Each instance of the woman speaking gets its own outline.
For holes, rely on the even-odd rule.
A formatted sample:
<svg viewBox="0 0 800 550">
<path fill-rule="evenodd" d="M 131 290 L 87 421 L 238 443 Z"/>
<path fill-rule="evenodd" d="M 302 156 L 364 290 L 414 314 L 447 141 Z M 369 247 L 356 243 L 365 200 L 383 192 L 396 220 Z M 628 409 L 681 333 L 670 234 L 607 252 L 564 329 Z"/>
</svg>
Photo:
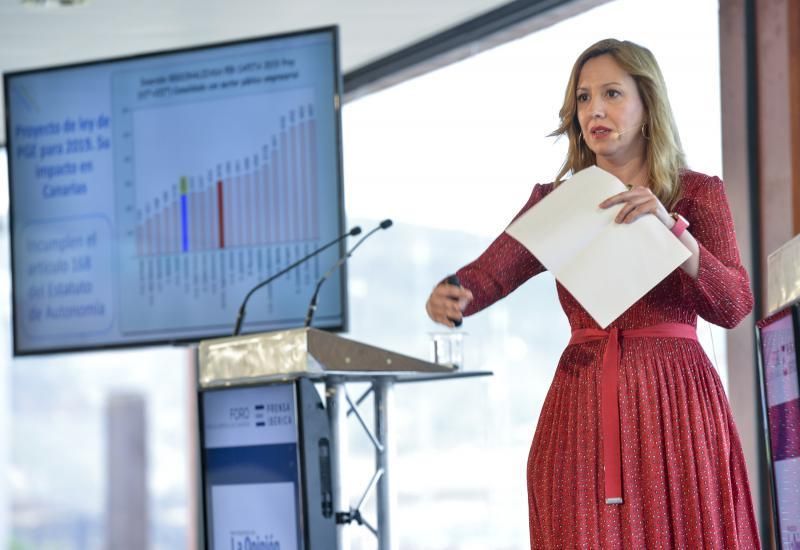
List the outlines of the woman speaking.
<svg viewBox="0 0 800 550">
<path fill-rule="evenodd" d="M 743 454 L 723 386 L 696 336 L 697 316 L 727 328 L 737 325 L 754 305 L 748 276 L 740 261 L 733 225 L 722 180 L 687 169 L 660 69 L 651 51 L 633 43 L 608 39 L 592 45 L 574 62 L 555 134 L 569 139 L 567 158 L 554 183 L 536 185 L 521 215 L 553 190 L 566 177 L 594 164 L 619 178 L 629 189 L 602 201 L 600 208 L 622 205 L 615 222 L 629 224 L 644 216 L 656 216 L 691 253 L 690 258 L 603 330 L 561 284 L 557 284 L 558 295 L 572 330 L 571 340 L 561 357 L 539 418 L 528 460 L 527 471 L 531 548 L 760 548 Z M 456 271 L 461 287 L 443 282 L 435 286 L 425 307 L 432 320 L 450 326 L 507 295 L 545 267 L 517 241 L 503 233 L 476 260 Z"/>
</svg>

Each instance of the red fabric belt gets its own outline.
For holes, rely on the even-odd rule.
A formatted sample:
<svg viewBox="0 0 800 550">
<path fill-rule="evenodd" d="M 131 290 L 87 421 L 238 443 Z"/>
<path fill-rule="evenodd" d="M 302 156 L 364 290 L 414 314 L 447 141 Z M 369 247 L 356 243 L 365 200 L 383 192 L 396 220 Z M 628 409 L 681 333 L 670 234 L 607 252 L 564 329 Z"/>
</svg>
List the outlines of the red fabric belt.
<svg viewBox="0 0 800 550">
<path fill-rule="evenodd" d="M 603 438 L 603 460 L 605 480 L 605 498 L 607 504 L 622 504 L 622 474 L 618 384 L 622 338 L 657 337 L 682 338 L 697 340 L 696 329 L 689 325 L 678 323 L 663 323 L 644 328 L 620 330 L 612 327 L 609 331 L 597 329 L 578 329 L 573 331 L 569 344 L 578 344 L 605 339 L 608 339 L 603 359 L 601 377 L 601 418 Z"/>
</svg>

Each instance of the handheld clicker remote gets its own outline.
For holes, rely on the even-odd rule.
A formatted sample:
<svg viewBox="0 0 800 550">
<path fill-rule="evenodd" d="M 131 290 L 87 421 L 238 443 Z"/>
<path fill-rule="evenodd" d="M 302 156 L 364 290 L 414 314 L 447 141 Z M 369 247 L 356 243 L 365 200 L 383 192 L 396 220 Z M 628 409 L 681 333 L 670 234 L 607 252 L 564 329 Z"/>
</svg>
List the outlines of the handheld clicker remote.
<svg viewBox="0 0 800 550">
<path fill-rule="evenodd" d="M 447 277 L 446 283 L 454 286 L 461 287 L 460 281 L 457 276 L 454 274 Z M 459 327 L 463 324 L 461 319 L 455 320 L 451 318 L 447 318 L 454 323 L 455 327 Z"/>
</svg>

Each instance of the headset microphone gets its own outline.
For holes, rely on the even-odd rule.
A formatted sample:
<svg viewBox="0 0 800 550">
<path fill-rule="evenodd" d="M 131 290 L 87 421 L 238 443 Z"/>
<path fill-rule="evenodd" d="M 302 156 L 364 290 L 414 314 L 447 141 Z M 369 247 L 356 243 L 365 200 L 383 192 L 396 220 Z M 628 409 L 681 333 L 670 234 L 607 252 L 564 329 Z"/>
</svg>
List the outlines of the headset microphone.
<svg viewBox="0 0 800 550">
<path fill-rule="evenodd" d="M 630 127 L 622 130 L 614 132 L 616 135 L 616 140 L 620 140 L 622 135 L 636 128 L 636 126 L 632 127 Z M 640 127 L 642 128 L 642 132 L 644 133 L 644 124 Z"/>
<path fill-rule="evenodd" d="M 618 131 L 615 132 L 617 141 L 618 140 L 621 140 L 622 135 L 630 131 L 630 128 L 629 128 Z"/>
</svg>

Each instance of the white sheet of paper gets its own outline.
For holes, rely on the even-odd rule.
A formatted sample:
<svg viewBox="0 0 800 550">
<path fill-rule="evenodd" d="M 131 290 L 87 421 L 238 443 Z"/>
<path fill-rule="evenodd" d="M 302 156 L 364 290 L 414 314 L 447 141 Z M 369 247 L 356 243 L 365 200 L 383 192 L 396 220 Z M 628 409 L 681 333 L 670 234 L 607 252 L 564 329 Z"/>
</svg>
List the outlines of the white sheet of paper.
<svg viewBox="0 0 800 550">
<path fill-rule="evenodd" d="M 602 209 L 598 206 L 603 200 L 626 189 L 625 185 L 612 174 L 593 166 L 579 172 L 563 183 L 508 227 L 506 232 L 526 247 L 580 303 L 601 327 L 605 328 L 687 259 L 691 253 L 654 215 L 644 215 L 631 224 L 617 224 L 613 220 L 623 205 Z"/>
</svg>

